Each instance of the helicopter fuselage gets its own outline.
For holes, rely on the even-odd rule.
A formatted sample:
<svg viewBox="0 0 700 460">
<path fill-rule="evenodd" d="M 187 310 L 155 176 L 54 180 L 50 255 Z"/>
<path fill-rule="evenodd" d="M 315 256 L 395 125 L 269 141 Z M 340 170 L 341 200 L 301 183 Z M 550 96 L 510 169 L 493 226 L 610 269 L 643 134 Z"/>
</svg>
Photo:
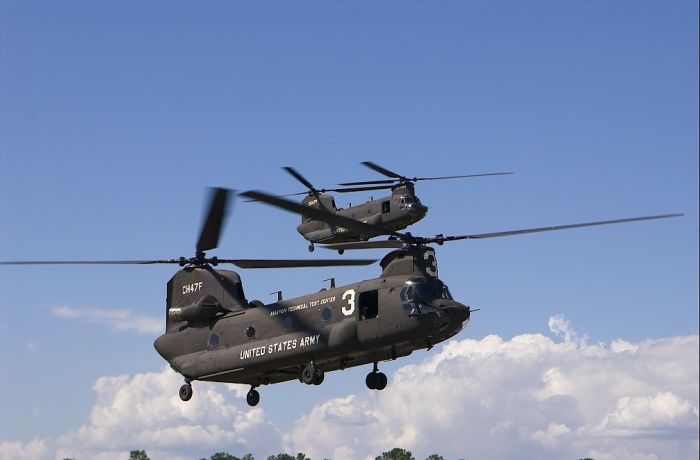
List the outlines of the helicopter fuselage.
<svg viewBox="0 0 700 460">
<path fill-rule="evenodd" d="M 470 308 L 453 300 L 446 285 L 430 273 L 432 258 L 420 256 L 419 264 L 409 263 L 399 270 L 385 268 L 381 277 L 344 286 L 325 289 L 313 294 L 263 305 L 259 302 L 231 302 L 217 315 L 201 321 L 179 322 L 170 321 L 167 332 L 156 340 L 155 347 L 174 369 L 190 380 L 249 384 L 255 386 L 297 379 L 305 365 L 312 363 L 326 372 L 405 356 L 417 349 L 428 348 L 458 333 L 470 316 Z M 176 303 L 169 307 L 170 319 L 182 319 L 171 313 L 186 304 L 194 305 L 202 295 L 188 290 L 190 285 L 202 282 L 205 289 L 217 277 L 225 279 L 238 278 L 234 272 L 196 268 L 183 274 L 173 287 L 178 293 Z M 429 265 L 426 273 L 424 262 Z"/>
<path fill-rule="evenodd" d="M 311 195 L 302 200 L 304 205 L 322 208 L 347 218 L 374 225 L 393 231 L 401 230 L 421 220 L 426 216 L 428 209 L 415 194 L 413 183 L 407 183 L 402 185 L 394 187 L 391 195 L 380 198 L 370 200 L 362 204 L 345 208 L 337 208 L 333 197 L 327 194 Z M 297 231 L 306 239 L 312 243 L 328 244 L 355 241 L 367 240 L 379 234 L 361 234 L 350 229 L 330 225 L 322 221 L 303 216 L 301 224 L 297 227 Z"/>
</svg>

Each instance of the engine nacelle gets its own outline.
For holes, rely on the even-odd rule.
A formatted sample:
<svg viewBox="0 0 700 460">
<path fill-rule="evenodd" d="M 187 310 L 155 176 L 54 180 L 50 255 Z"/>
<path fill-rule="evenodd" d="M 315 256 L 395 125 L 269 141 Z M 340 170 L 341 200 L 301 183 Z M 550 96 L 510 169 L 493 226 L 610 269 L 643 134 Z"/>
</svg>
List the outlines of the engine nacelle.
<svg viewBox="0 0 700 460">
<path fill-rule="evenodd" d="M 217 299 L 213 296 L 207 296 L 202 298 L 195 303 L 184 307 L 173 307 L 168 310 L 168 316 L 170 321 L 175 322 L 179 322 L 186 321 L 190 323 L 206 322 L 214 318 L 219 313 L 225 311 Z"/>
</svg>

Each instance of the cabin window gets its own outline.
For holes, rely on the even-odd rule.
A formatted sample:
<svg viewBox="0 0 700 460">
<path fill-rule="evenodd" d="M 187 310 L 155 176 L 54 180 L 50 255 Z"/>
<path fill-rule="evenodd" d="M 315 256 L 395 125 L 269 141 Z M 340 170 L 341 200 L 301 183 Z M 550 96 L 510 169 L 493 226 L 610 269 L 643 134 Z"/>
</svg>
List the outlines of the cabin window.
<svg viewBox="0 0 700 460">
<path fill-rule="evenodd" d="M 246 327 L 245 332 L 247 338 L 251 340 L 255 339 L 255 327 L 251 325 L 251 326 Z"/>
<path fill-rule="evenodd" d="M 390 201 L 386 201 L 382 202 L 382 213 L 389 213 L 390 211 Z"/>
<path fill-rule="evenodd" d="M 373 291 L 362 292 L 359 296 L 360 320 L 367 319 L 376 318 L 378 315 L 378 290 L 371 290 Z"/>
<path fill-rule="evenodd" d="M 321 313 L 321 316 L 324 321 L 328 321 L 331 319 L 332 315 L 332 311 L 327 307 L 323 309 Z"/>
<path fill-rule="evenodd" d="M 218 334 L 212 334 L 209 339 L 209 345 L 211 348 L 215 348 L 218 347 L 220 340 Z"/>
<path fill-rule="evenodd" d="M 283 325 L 285 330 L 290 330 L 293 328 L 294 324 L 293 318 L 290 316 L 288 316 L 284 318 Z"/>
</svg>

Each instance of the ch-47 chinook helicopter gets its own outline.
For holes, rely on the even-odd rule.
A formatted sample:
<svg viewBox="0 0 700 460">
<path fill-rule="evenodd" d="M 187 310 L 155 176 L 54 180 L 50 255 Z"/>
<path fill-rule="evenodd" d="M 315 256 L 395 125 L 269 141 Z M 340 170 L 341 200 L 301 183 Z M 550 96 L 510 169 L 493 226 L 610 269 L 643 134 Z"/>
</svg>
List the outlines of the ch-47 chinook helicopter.
<svg viewBox="0 0 700 460">
<path fill-rule="evenodd" d="M 205 253 L 217 246 L 225 213 L 228 191 L 217 189 L 197 244 L 195 257 L 164 260 L 1 262 L 5 265 L 58 264 L 178 264 L 182 267 L 167 283 L 166 331 L 153 342 L 156 350 L 185 380 L 179 391 L 180 398 L 187 402 L 193 395 L 191 381 L 224 382 L 251 385 L 246 401 L 252 406 L 258 405 L 260 397 L 257 386 L 297 379 L 308 385 L 320 385 L 326 372 L 373 363 L 373 368 L 364 381 L 369 389 L 382 390 L 387 386 L 387 376 L 378 370 L 378 362 L 406 356 L 419 349 L 428 349 L 458 333 L 469 319 L 473 309 L 453 299 L 447 286 L 439 277 L 435 252 L 429 244 L 465 239 L 487 238 L 680 216 L 676 214 L 659 215 L 499 232 L 456 236 L 415 237 L 255 191 L 245 192 L 243 196 L 358 232 L 393 236 L 395 240 L 341 243 L 347 249 L 388 247 L 393 249 L 380 262 L 382 271 L 379 277 L 339 287 L 332 281 L 329 289 L 291 299 L 281 299 L 269 304 L 246 300 L 241 279 L 236 272 L 215 268 L 220 264 L 233 264 L 242 268 L 274 268 L 371 264 L 375 260 L 249 260 L 208 258 Z"/>
<path fill-rule="evenodd" d="M 357 241 L 326 245 L 330 249 L 356 249 L 393 248 L 380 262 L 382 271 L 380 277 L 340 287 L 335 287 L 319 293 L 262 306 L 254 311 L 270 326 L 271 335 L 258 337 L 259 342 L 240 345 L 234 349 L 235 356 L 228 358 L 239 365 L 241 374 L 235 381 L 257 385 L 298 378 L 306 384 L 320 384 L 326 371 L 373 363 L 373 370 L 367 375 L 366 384 L 369 389 L 382 390 L 387 384 L 386 376 L 378 371 L 378 362 L 408 355 L 417 349 L 430 348 L 458 333 L 475 310 L 453 299 L 446 284 L 439 279 L 435 250 L 427 245 L 467 239 L 480 239 L 674 217 L 684 214 L 667 214 L 486 233 L 451 236 L 419 237 L 351 219 L 339 214 L 293 202 L 258 191 L 248 191 L 242 196 L 324 222 L 332 226 L 342 226 L 361 234 L 387 235 L 394 239 L 379 241 Z M 251 377 L 241 379 L 246 372 L 252 372 Z M 269 320 L 278 318 L 277 325 Z"/>
<path fill-rule="evenodd" d="M 324 210 L 348 218 L 395 231 L 404 229 L 424 218 L 428 210 L 415 193 L 414 183 L 421 181 L 481 177 L 513 174 L 513 172 L 504 172 L 432 177 L 406 177 L 366 160 L 363 165 L 390 178 L 389 179 L 341 183 L 342 188 L 324 189 L 317 189 L 297 171 L 290 167 L 283 168 L 306 187 L 307 191 L 282 195 L 281 197 L 303 195 L 307 195 L 301 203 L 306 206 Z M 367 229 L 360 233 L 347 226 L 333 225 L 321 219 L 314 218 L 307 214 L 302 214 L 302 221 L 296 230 L 310 243 L 308 249 L 312 253 L 316 244 L 328 244 L 364 241 L 381 234 Z M 364 203 L 346 208 L 338 208 L 332 195 L 325 192 L 336 192 L 343 193 L 391 189 L 391 195 L 369 200 Z M 337 249 L 342 255 L 344 249 Z"/>
</svg>

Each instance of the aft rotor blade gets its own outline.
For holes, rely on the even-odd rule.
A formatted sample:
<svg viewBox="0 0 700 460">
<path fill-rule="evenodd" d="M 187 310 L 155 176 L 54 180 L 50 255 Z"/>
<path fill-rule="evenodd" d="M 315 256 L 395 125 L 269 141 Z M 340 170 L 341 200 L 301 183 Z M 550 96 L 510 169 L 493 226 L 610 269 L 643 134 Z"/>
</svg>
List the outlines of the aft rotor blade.
<svg viewBox="0 0 700 460">
<path fill-rule="evenodd" d="M 286 166 L 282 168 L 288 172 L 288 173 L 294 177 L 301 183 L 309 189 L 309 190 L 314 191 L 316 190 L 314 186 L 305 178 L 293 168 L 288 166 Z"/>
<path fill-rule="evenodd" d="M 364 266 L 369 265 L 377 261 L 376 259 L 319 259 L 315 260 L 301 259 L 271 259 L 267 260 L 261 259 L 219 259 L 217 263 L 230 263 L 244 269 L 282 268 L 301 268 L 320 267 L 343 266 Z"/>
<path fill-rule="evenodd" d="M 160 264 L 180 264 L 180 259 L 169 259 L 167 260 L 108 260 L 92 261 L 82 260 L 60 261 L 4 261 L 0 262 L 0 265 L 137 265 Z"/>
<path fill-rule="evenodd" d="M 325 249 L 338 250 L 369 249 L 396 249 L 404 247 L 404 243 L 398 240 L 386 240 L 382 241 L 361 241 L 341 243 L 324 244 L 319 245 Z"/>
<path fill-rule="evenodd" d="M 466 239 L 479 239 L 508 236 L 533 233 L 562 230 L 577 228 L 615 224 L 639 221 L 660 219 L 676 217 L 680 217 L 684 215 L 683 213 L 678 213 L 674 214 L 668 214 L 647 216 L 610 220 L 571 224 L 524 229 L 507 231 L 484 233 L 456 236 L 437 237 L 428 239 L 425 241 L 441 243 L 446 241 L 450 241 Z"/>
<path fill-rule="evenodd" d="M 405 177 L 369 161 L 363 161 L 362 164 L 371 169 L 379 173 L 388 177 L 392 177 L 397 179 L 401 179 Z"/>
<path fill-rule="evenodd" d="M 201 230 L 199 239 L 196 246 L 197 253 L 201 253 L 216 248 L 218 245 L 220 235 L 227 209 L 229 190 L 221 188 L 217 188 L 211 190 L 210 199 L 210 203 L 209 210 Z"/>
<path fill-rule="evenodd" d="M 510 172 L 483 173 L 475 174 L 462 175 L 450 176 L 428 177 L 419 178 L 415 178 L 411 179 L 412 181 L 433 180 L 453 179 L 462 178 L 467 178 L 488 176 L 509 175 L 514 174 L 514 170 Z"/>
<path fill-rule="evenodd" d="M 359 233 L 367 235 L 390 235 L 406 239 L 406 235 L 383 228 L 379 226 L 368 224 L 333 213 L 310 206 L 303 205 L 280 198 L 258 191 L 248 191 L 241 194 L 242 196 L 264 202 L 268 204 L 297 214 L 328 223 L 329 225 L 347 228 Z"/>
</svg>

